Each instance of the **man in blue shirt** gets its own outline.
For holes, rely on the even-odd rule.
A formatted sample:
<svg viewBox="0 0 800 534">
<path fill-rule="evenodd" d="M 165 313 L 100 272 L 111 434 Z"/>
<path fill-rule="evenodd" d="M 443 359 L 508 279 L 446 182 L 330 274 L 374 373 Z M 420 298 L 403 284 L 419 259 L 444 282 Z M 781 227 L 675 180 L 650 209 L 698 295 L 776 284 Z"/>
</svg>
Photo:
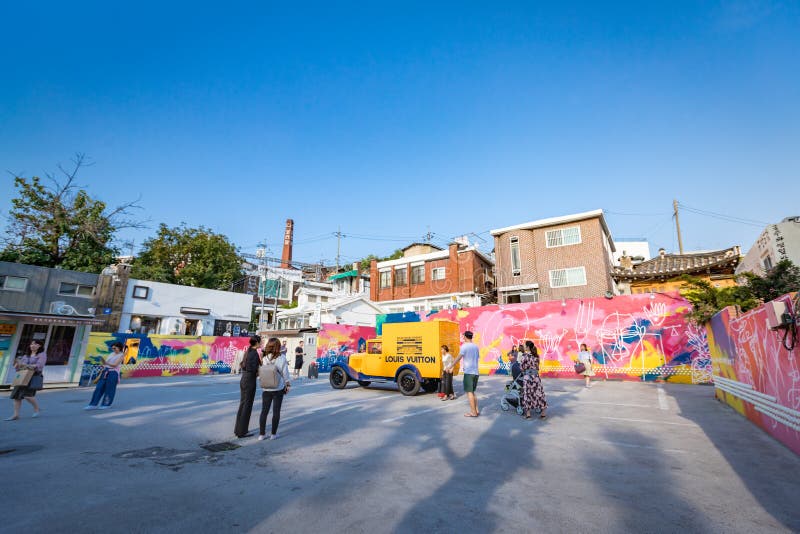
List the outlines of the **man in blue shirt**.
<svg viewBox="0 0 800 534">
<path fill-rule="evenodd" d="M 452 364 L 453 368 L 463 358 L 464 362 L 462 367 L 464 374 L 463 382 L 464 390 L 468 398 L 470 406 L 470 412 L 465 414 L 465 417 L 477 417 L 480 413 L 478 409 L 477 399 L 475 393 L 478 381 L 479 369 L 479 357 L 480 355 L 478 346 L 472 342 L 473 334 L 470 330 L 463 333 L 464 343 L 461 345 L 459 355 Z"/>
</svg>

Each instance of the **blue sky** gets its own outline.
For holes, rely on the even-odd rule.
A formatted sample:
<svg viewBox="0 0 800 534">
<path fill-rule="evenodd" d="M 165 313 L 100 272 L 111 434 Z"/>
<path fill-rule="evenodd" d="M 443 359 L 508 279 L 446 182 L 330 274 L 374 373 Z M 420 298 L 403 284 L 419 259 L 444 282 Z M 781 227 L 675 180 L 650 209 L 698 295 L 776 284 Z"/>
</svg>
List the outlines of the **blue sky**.
<svg viewBox="0 0 800 534">
<path fill-rule="evenodd" d="M 336 253 L 335 231 L 341 226 L 343 262 L 391 251 L 432 231 L 440 244 L 457 235 L 476 232 L 492 248 L 488 230 L 540 218 L 603 208 L 615 237 L 647 236 L 652 248 L 678 249 L 671 219 L 672 198 L 694 208 L 770 223 L 800 212 L 800 8 L 796 2 L 521 2 L 246 4 L 64 2 L 5 3 L 0 9 L 5 28 L 0 37 L 0 170 L 39 176 L 83 151 L 95 162 L 80 177 L 92 194 L 112 204 L 141 196 L 142 216 L 153 221 L 151 230 L 121 233 L 140 242 L 155 231 L 156 223 L 204 225 L 227 235 L 247 253 L 265 238 L 278 255 L 286 217 L 295 219 L 295 260 L 332 262 Z M 751 247 L 761 228 L 687 212 L 681 215 L 685 249 Z M 13 179 L 5 172 L 0 178 L 0 211 L 8 212 Z"/>
</svg>

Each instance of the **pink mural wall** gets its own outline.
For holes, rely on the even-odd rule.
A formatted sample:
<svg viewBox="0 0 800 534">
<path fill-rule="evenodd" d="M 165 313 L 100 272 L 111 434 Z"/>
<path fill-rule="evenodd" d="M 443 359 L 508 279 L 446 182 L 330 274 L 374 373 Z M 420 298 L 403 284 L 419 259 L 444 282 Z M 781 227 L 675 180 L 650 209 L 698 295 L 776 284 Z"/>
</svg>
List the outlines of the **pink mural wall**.
<svg viewBox="0 0 800 534">
<path fill-rule="evenodd" d="M 677 293 L 617 296 L 612 299 L 601 298 L 516 304 L 496 305 L 458 310 L 446 310 L 423 316 L 419 320 L 449 319 L 460 323 L 461 331 L 472 330 L 481 353 L 480 368 L 482 374 L 508 373 L 507 353 L 513 345 L 529 339 L 535 343 L 542 358 L 541 371 L 544 376 L 575 378 L 574 364 L 581 343 L 586 343 L 593 354 L 598 378 L 604 377 L 631 380 L 662 380 L 687 383 L 710 383 L 712 379 L 711 366 L 705 330 L 688 322 L 686 316 L 692 306 Z M 409 313 L 395 319 L 392 315 L 381 317 L 378 321 L 409 320 Z"/>
<path fill-rule="evenodd" d="M 85 357 L 81 382 L 86 382 L 91 380 L 101 366 L 101 357 L 107 357 L 111 352 L 111 344 L 118 341 L 126 347 L 124 364 L 121 369 L 123 378 L 186 375 L 191 374 L 228 373 L 239 364 L 250 339 L 245 337 L 204 336 L 200 337 L 174 336 L 148 336 L 118 333 L 91 333 Z"/>
<path fill-rule="evenodd" d="M 335 324 L 322 324 L 317 335 L 317 362 L 320 372 L 329 372 L 332 364 L 338 361 L 344 361 L 346 357 L 357 352 L 365 350 L 366 340 L 376 338 L 376 327 L 354 326 Z"/>
<path fill-rule="evenodd" d="M 713 367 L 716 395 L 740 413 L 798 454 L 800 454 L 800 342 L 790 352 L 784 345 L 783 339 L 784 331 L 768 329 L 766 306 L 762 306 L 736 318 L 734 308 L 726 309 L 714 316 L 708 325 L 708 338 Z M 778 299 L 793 308 L 790 297 L 787 295 Z"/>
</svg>

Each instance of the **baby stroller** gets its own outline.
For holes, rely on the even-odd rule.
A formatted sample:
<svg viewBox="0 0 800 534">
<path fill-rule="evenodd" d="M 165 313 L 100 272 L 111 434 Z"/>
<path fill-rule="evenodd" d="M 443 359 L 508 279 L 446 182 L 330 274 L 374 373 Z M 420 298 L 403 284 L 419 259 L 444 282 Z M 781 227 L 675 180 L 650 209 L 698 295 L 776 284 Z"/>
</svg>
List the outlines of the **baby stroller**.
<svg viewBox="0 0 800 534">
<path fill-rule="evenodd" d="M 515 408 L 518 415 L 523 415 L 523 409 L 521 405 L 522 383 L 523 374 L 520 374 L 516 379 L 506 383 L 504 392 L 500 402 L 500 406 L 503 411 L 508 411 L 513 407 Z"/>
</svg>

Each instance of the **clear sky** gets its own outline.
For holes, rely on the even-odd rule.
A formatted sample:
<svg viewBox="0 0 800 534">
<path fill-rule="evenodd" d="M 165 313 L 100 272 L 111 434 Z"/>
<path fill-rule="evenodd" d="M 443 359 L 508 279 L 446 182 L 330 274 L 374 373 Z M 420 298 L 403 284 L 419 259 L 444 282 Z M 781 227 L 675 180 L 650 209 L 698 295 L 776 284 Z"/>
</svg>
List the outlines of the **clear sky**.
<svg viewBox="0 0 800 534">
<path fill-rule="evenodd" d="M 670 214 L 673 197 L 691 208 L 772 223 L 800 211 L 800 3 L 744 1 L 725 2 L 326 2 L 311 4 L 133 2 L 4 2 L 0 10 L 0 170 L 31 176 L 54 170 L 78 151 L 95 161 L 80 177 L 92 194 L 112 204 L 141 196 L 142 216 L 152 220 L 152 229 L 119 236 L 140 241 L 154 232 L 157 223 L 205 225 L 228 236 L 247 253 L 265 238 L 278 256 L 286 217 L 295 219 L 295 260 L 332 262 L 337 251 L 333 233 L 341 226 L 343 262 L 372 253 L 383 255 L 431 231 L 440 245 L 458 234 L 477 233 L 492 248 L 488 230 L 540 218 L 604 208 L 614 237 L 648 237 L 652 248 L 678 249 Z M 761 228 L 687 212 L 680 215 L 686 250 L 752 245 Z M 0 179 L 0 211 L 8 212 L 13 179 L 5 172 Z"/>
</svg>

